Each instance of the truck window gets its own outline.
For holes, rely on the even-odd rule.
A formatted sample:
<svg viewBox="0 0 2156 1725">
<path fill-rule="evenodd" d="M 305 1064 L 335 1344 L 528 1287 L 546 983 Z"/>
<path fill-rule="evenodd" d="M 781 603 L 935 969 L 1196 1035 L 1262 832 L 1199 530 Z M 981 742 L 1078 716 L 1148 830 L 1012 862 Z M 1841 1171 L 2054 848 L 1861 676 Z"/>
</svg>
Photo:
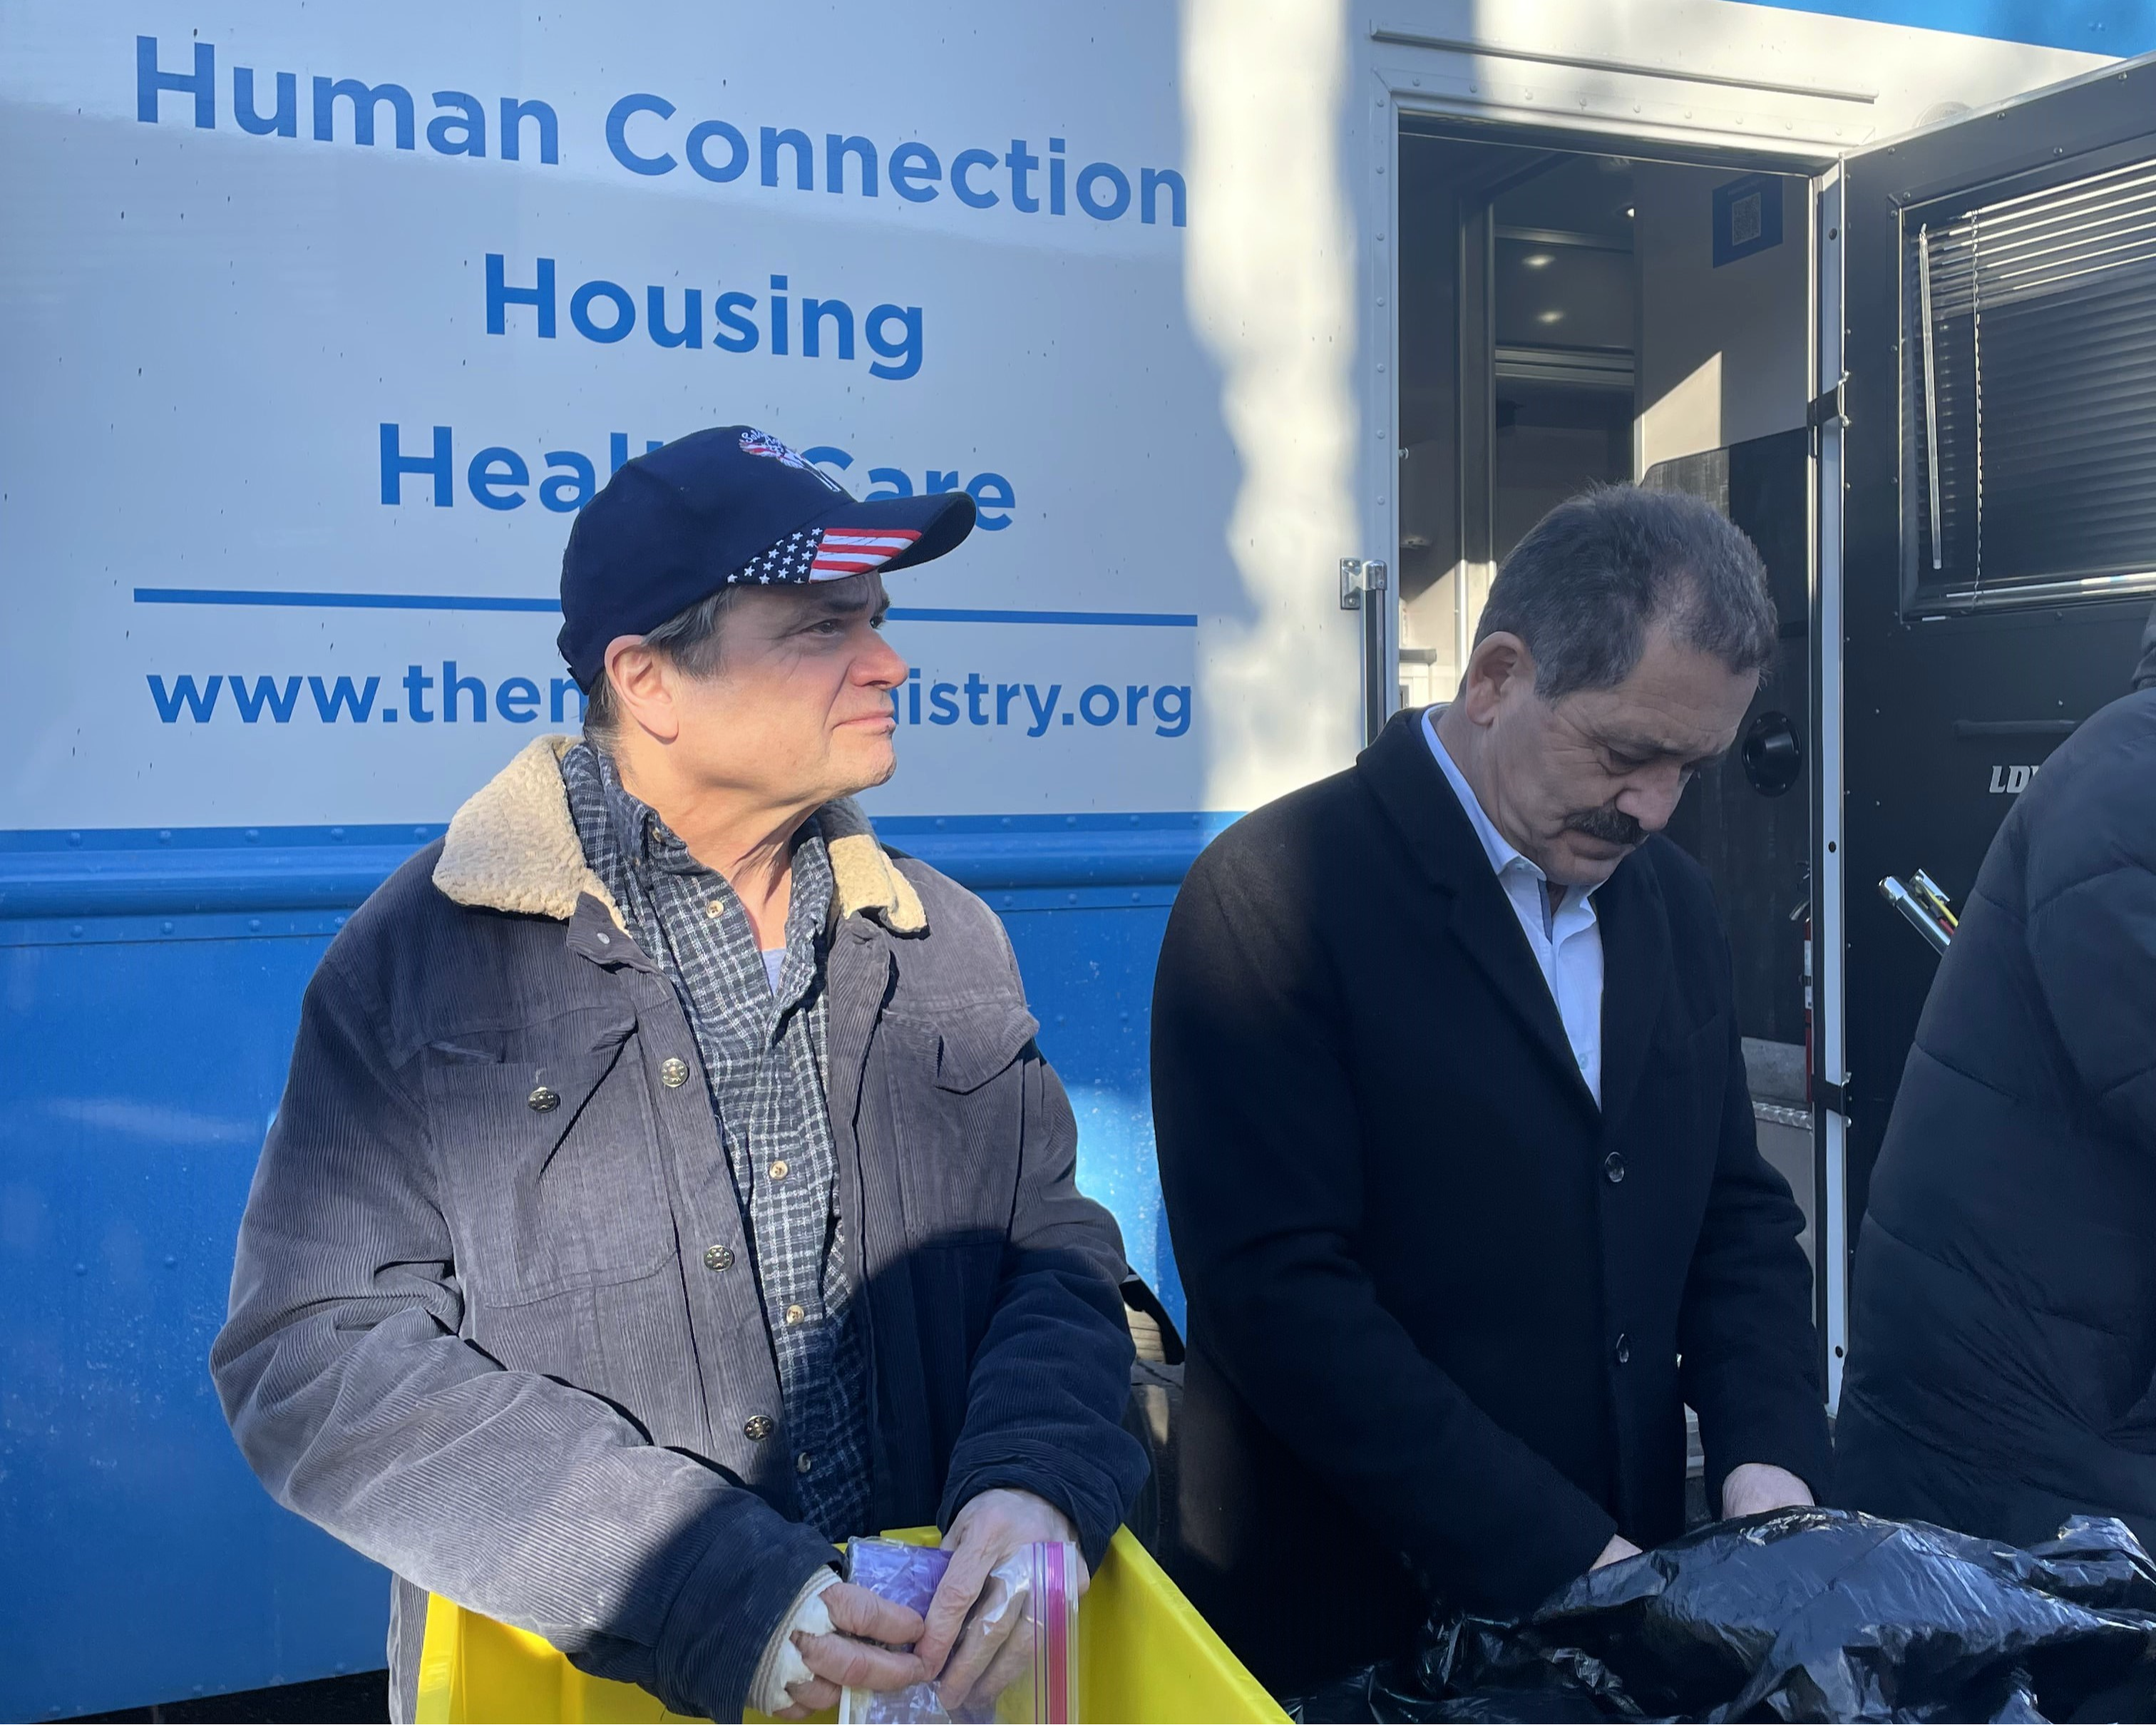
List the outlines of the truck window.
<svg viewBox="0 0 2156 1725">
<path fill-rule="evenodd" d="M 1903 545 L 1905 609 L 1924 615 L 2003 605 L 2112 599 L 2156 588 L 2156 435 L 2147 429 L 2156 393 L 2156 162 L 2143 158 L 2032 191 L 1997 183 L 1903 213 Z"/>
</svg>

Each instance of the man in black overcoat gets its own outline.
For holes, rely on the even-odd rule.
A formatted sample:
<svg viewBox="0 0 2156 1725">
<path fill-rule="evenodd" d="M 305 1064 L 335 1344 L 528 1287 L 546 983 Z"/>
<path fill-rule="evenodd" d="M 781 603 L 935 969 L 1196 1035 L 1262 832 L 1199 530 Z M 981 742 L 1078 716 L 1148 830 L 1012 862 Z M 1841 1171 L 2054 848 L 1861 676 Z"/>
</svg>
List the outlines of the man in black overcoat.
<svg viewBox="0 0 2156 1725">
<path fill-rule="evenodd" d="M 1161 1166 L 1192 1328 L 1182 1442 L 1178 1580 L 1257 1676 L 1284 1693 L 1409 1646 L 1432 1609 L 1522 1613 L 1572 1578 L 1683 1530 L 1686 1404 L 1698 1412 L 1711 1503 L 1729 1516 L 1810 1502 L 1823 1486 L 1829 1449 L 1799 1208 L 1757 1150 L 1725 936 L 1704 872 L 1661 834 L 1691 776 L 1730 747 L 1776 639 L 1758 555 L 1727 520 L 1692 498 L 1614 486 L 1561 505 L 1505 561 L 1454 702 L 1398 716 L 1352 768 L 1253 812 L 1209 847 L 1179 895 L 1160 960 L 1153 1016 L 1152 1082 Z"/>
</svg>

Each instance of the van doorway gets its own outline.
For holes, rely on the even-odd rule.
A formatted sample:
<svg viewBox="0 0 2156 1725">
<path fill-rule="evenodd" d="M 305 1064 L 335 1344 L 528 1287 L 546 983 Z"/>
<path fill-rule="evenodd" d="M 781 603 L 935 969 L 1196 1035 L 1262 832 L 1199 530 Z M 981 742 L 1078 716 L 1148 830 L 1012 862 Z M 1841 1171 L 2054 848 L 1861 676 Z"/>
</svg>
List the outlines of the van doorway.
<svg viewBox="0 0 2156 1725">
<path fill-rule="evenodd" d="M 1404 121 L 1399 166 L 1397 701 L 1411 708 L 1451 698 L 1497 565 L 1548 509 L 1592 484 L 1625 481 L 1684 490 L 1712 501 L 1755 541 L 1768 567 L 1783 643 L 1739 737 L 1758 740 L 1691 787 L 1670 829 L 1713 878 L 1737 958 L 1737 999 L 1763 1149 L 1789 1180 L 1806 1214 L 1805 1250 L 1812 1254 L 1820 1185 L 1805 1083 L 1805 908 L 1811 794 L 1802 741 L 1808 737 L 1812 251 L 1808 181 L 1727 164 L 1675 162 L 1434 129 Z"/>
</svg>

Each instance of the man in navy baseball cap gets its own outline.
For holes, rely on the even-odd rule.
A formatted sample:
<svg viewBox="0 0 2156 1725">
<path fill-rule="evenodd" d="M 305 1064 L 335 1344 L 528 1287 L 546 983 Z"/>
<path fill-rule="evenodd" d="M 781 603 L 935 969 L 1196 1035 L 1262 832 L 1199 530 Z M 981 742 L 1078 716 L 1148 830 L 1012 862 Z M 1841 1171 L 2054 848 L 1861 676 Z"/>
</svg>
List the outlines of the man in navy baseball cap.
<svg viewBox="0 0 2156 1725">
<path fill-rule="evenodd" d="M 623 635 L 644 635 L 726 586 L 826 582 L 926 562 L 957 547 L 970 533 L 976 516 L 973 499 L 964 492 L 860 501 L 816 466 L 768 434 L 744 425 L 692 433 L 624 465 L 578 515 L 564 554 L 561 592 L 564 623 L 557 642 L 578 684 L 588 694 L 600 679 L 608 643 Z"/>
<path fill-rule="evenodd" d="M 576 521 L 563 563 L 562 651 L 588 697 L 583 736 L 535 738 L 348 922 L 308 992 L 290 1080 L 242 1227 L 233 1312 L 212 1363 L 241 1446 L 280 1498 L 396 1572 L 393 1718 L 412 1718 L 429 1591 L 548 1637 L 588 1668 L 639 1683 L 688 1717 L 797 1717 L 837 1704 L 842 1686 L 891 1690 L 934 1679 L 953 1707 L 1019 1658 L 1015 1613 L 978 1624 L 969 1615 L 993 1569 L 1029 1543 L 1072 1540 L 1096 1563 L 1145 1478 L 1144 1451 L 1122 1425 L 1133 1350 L 1117 1286 L 1127 1273 L 1115 1221 L 1075 1189 L 1073 1111 L 1040 1051 L 1007 936 L 983 903 L 931 867 L 883 849 L 852 797 L 891 776 L 902 660 L 882 636 L 883 574 L 950 552 L 973 525 L 965 494 L 860 502 L 767 433 L 738 426 L 699 432 L 625 465 Z M 948 1569 L 925 1614 L 839 1580 L 833 1541 L 936 1521 L 947 1529 Z"/>
</svg>

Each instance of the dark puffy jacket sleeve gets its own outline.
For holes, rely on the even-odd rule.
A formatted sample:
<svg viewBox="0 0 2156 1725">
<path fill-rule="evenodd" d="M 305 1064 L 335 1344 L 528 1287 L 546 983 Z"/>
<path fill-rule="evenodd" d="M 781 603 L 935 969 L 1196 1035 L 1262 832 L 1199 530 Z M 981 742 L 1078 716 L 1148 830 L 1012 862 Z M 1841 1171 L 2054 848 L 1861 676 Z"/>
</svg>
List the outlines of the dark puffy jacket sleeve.
<svg viewBox="0 0 2156 1725">
<path fill-rule="evenodd" d="M 1335 973 L 1313 945 L 1302 907 L 1286 900 L 1264 867 L 1224 865 L 1219 845 L 1201 858 L 1178 896 L 1159 964 L 1153 1017 L 1154 1101 L 1162 1172 L 1195 1334 L 1236 1391 L 1298 1460 L 1373 1526 L 1389 1529 L 1440 1589 L 1491 1608 L 1523 1610 L 1588 1568 L 1617 1529 L 1613 1518 L 1553 1465 L 1496 1422 L 1415 1345 L 1354 1255 L 1364 1204 L 1358 1109 L 1335 1029 L 1347 1016 L 1327 997 Z"/>
<path fill-rule="evenodd" d="M 240 1231 L 228 1320 L 211 1354 L 215 1382 L 242 1451 L 278 1501 L 414 1584 L 547 1638 L 588 1671 L 644 1685 L 679 1713 L 737 1719 L 764 1645 L 803 1582 L 835 1553 L 813 1530 L 789 1523 L 753 1493 L 685 1454 L 657 1446 L 610 1404 L 545 1376 L 505 1369 L 458 1335 L 463 1310 L 424 1112 L 382 1045 L 383 1013 L 341 968 L 335 947 L 306 991 L 287 1091 L 262 1156 Z"/>
<path fill-rule="evenodd" d="M 2156 1156 L 2156 785 L 2149 782 L 2148 764 L 2156 752 L 2156 701 L 2141 695 L 2112 721 L 2122 739 L 2080 769 L 2090 778 L 2071 806 L 2101 812 L 2097 818 L 2071 823 L 2033 823 L 2026 832 L 2027 942 L 2039 988 L 2082 1088 L 2111 1128 L 2145 1153 Z"/>
<path fill-rule="evenodd" d="M 1021 1159 L 1016 1204 L 1004 1253 L 996 1304 L 970 1372 L 966 1419 L 951 1456 L 940 1518 L 944 1527 L 970 1498 L 997 1487 L 1030 1491 L 1071 1517 L 1088 1563 L 1096 1568 L 1147 1478 L 1144 1448 L 1122 1426 L 1134 1351 L 1119 1291 L 1126 1270 L 1116 1221 L 1075 1186 L 1077 1126 L 1062 1084 L 1030 1040 L 1019 1054 L 1023 1091 Z M 1015 988 L 1017 968 L 999 926 L 995 928 Z"/>
</svg>

